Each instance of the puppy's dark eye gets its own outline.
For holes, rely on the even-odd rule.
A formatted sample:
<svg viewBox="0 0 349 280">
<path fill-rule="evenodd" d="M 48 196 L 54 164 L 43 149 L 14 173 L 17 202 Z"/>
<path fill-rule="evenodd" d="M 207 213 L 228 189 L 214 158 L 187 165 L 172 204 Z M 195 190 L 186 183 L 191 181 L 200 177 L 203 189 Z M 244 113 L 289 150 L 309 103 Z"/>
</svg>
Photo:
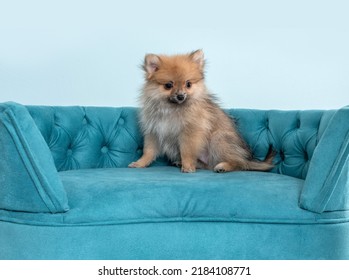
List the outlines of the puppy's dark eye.
<svg viewBox="0 0 349 280">
<path fill-rule="evenodd" d="M 173 82 L 169 82 L 165 84 L 164 87 L 166 90 L 169 90 L 173 88 Z"/>
<path fill-rule="evenodd" d="M 192 84 L 190 81 L 186 81 L 186 87 L 189 88 L 193 85 Z"/>
</svg>

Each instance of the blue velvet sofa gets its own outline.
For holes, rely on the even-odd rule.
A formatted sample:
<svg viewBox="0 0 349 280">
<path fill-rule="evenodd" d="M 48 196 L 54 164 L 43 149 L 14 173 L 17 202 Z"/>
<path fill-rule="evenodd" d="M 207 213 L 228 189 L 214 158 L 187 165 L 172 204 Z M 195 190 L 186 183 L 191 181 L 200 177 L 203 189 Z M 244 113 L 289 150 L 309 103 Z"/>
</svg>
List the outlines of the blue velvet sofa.
<svg viewBox="0 0 349 280">
<path fill-rule="evenodd" d="M 349 259 L 349 107 L 330 111 L 318 110 L 294 111 L 232 109 L 226 111 L 236 119 L 239 130 L 250 146 L 255 157 L 263 159 L 271 143 L 277 152 L 274 160 L 275 168 L 270 172 L 234 172 L 223 174 L 202 170 L 186 175 L 163 159 L 159 159 L 150 167 L 143 169 L 126 168 L 129 163 L 138 159 L 142 153 L 142 138 L 137 123 L 137 108 L 23 106 L 14 102 L 0 103 L 0 259 Z"/>
</svg>

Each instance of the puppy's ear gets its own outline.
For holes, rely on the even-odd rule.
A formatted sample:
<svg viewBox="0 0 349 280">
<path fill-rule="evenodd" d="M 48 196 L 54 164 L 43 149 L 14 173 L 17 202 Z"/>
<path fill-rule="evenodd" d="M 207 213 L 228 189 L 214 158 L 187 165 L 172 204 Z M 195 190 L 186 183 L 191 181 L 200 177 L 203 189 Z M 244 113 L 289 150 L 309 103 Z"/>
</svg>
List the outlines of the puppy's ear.
<svg viewBox="0 0 349 280">
<path fill-rule="evenodd" d="M 148 79 L 159 69 L 161 60 L 160 61 L 160 57 L 154 54 L 148 54 L 145 56 L 143 68 L 146 72 L 148 74 L 147 77 Z"/>
<path fill-rule="evenodd" d="M 192 60 L 199 65 L 200 69 L 203 69 L 204 67 L 205 62 L 204 58 L 204 54 L 202 50 L 203 49 L 199 49 L 199 50 L 194 51 L 189 55 Z"/>
</svg>

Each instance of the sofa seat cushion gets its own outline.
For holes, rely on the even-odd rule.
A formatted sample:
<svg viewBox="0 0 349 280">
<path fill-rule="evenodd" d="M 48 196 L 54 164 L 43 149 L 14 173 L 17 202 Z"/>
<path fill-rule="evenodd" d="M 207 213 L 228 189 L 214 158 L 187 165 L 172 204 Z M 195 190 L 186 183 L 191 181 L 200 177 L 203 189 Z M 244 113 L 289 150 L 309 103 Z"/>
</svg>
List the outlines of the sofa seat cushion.
<svg viewBox="0 0 349 280">
<path fill-rule="evenodd" d="M 120 168 L 92 169 L 84 169 L 58 172 L 62 181 L 69 200 L 70 210 L 64 213 L 51 214 L 45 213 L 30 213 L 0 210 L 0 220 L 27 224 L 61 226 L 96 225 L 107 225 L 158 222 L 240 222 L 294 224 L 337 223 L 349 221 L 349 211 L 324 212 L 320 214 L 301 209 L 298 205 L 299 198 L 304 182 L 303 180 L 280 174 L 248 171 L 219 174 L 205 170 L 199 170 L 195 173 L 183 174 L 177 167 L 163 166 L 142 169 Z"/>
<path fill-rule="evenodd" d="M 273 173 L 253 172 L 234 172 L 223 174 L 216 174 L 211 171 L 199 170 L 195 173 L 184 174 L 174 167 L 152 167 L 143 169 L 132 169 L 126 168 L 82 170 L 60 172 L 60 176 L 68 194 L 71 210 L 64 215 L 64 224 L 107 224 L 149 222 L 202 221 L 247 222 L 268 223 L 322 223 L 322 218 L 326 218 L 326 222 L 337 222 L 346 216 L 334 214 L 326 213 L 322 216 L 299 208 L 298 203 L 299 197 L 304 181 L 293 177 Z"/>
</svg>

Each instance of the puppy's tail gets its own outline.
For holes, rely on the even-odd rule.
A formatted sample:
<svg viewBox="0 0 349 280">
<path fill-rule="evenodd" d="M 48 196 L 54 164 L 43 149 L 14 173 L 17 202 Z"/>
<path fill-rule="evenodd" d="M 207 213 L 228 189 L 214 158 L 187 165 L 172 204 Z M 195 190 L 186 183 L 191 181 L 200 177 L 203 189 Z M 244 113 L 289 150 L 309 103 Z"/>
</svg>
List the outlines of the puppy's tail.
<svg viewBox="0 0 349 280">
<path fill-rule="evenodd" d="M 274 166 L 272 162 L 273 162 L 274 156 L 276 155 L 276 151 L 273 148 L 270 144 L 268 152 L 264 160 L 263 161 L 253 160 L 252 160 L 247 163 L 248 169 L 248 170 L 255 171 L 267 171 L 271 170 Z"/>
</svg>

